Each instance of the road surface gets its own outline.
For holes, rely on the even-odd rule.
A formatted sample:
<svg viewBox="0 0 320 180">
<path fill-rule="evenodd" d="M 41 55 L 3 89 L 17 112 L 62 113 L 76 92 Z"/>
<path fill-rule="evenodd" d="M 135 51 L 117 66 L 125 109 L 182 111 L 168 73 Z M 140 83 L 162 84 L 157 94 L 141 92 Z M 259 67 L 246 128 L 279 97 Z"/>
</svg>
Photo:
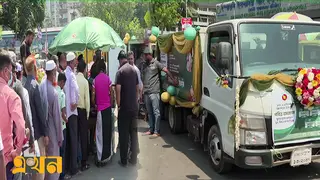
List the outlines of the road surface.
<svg viewBox="0 0 320 180">
<path fill-rule="evenodd" d="M 266 170 L 246 170 L 235 167 L 233 172 L 227 175 L 222 176 L 217 174 L 211 169 L 207 154 L 202 149 L 200 144 L 194 142 L 186 134 L 176 135 L 171 134 L 166 121 L 162 121 L 162 137 L 155 139 L 151 139 L 147 136 L 143 136 L 142 133 L 147 130 L 147 123 L 140 121 L 139 124 L 139 138 L 140 148 L 139 161 L 138 165 L 125 168 L 118 166 L 119 155 L 117 152 L 112 162 L 106 166 L 98 169 L 91 160 L 91 167 L 90 169 L 75 177 L 72 179 L 83 180 L 93 179 L 98 180 L 212 180 L 236 180 L 259 179 L 297 179 L 301 180 L 314 179 L 320 179 L 320 163 L 313 163 L 312 165 L 293 168 L 288 166 L 284 166 Z"/>
</svg>

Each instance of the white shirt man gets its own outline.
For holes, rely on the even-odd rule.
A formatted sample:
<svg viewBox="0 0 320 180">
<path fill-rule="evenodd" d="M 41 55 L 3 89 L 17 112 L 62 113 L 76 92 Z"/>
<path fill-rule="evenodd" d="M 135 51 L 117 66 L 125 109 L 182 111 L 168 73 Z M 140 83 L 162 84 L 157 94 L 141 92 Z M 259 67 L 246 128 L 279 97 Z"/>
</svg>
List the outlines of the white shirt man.
<svg viewBox="0 0 320 180">
<path fill-rule="evenodd" d="M 77 107 L 79 100 L 80 95 L 79 92 L 79 86 L 78 88 L 76 77 L 74 73 L 74 70 L 76 66 L 76 56 L 73 52 L 69 52 L 66 57 L 67 63 L 67 67 L 65 71 L 66 78 L 66 82 L 64 88 L 65 95 L 66 99 L 66 115 L 68 120 L 67 125 L 67 132 L 69 132 L 67 136 L 69 136 L 70 140 L 70 175 L 72 176 L 78 174 L 77 154 L 78 150 L 78 114 Z M 66 179 L 71 178 L 66 176 Z"/>
<path fill-rule="evenodd" d="M 67 79 L 64 88 L 65 93 L 66 97 L 66 114 L 68 119 L 71 115 L 78 115 L 77 111 L 77 107 L 73 110 L 72 111 L 71 104 L 78 104 L 80 95 L 79 93 L 79 89 L 77 83 L 76 77 L 74 73 L 74 67 L 68 65 L 65 71 L 66 79 Z M 67 62 L 69 62 L 74 61 L 76 57 L 74 53 L 68 53 L 67 56 Z"/>
</svg>

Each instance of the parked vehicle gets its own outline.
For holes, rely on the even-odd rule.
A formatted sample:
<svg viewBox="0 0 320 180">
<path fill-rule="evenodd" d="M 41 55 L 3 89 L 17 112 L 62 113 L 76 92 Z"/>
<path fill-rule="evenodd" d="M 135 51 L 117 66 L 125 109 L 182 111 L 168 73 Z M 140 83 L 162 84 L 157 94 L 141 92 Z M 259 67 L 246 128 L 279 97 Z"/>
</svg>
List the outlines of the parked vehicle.
<svg viewBox="0 0 320 180">
<path fill-rule="evenodd" d="M 214 170 L 218 173 L 228 173 L 234 164 L 243 168 L 271 168 L 278 165 L 289 164 L 293 166 L 306 165 L 319 158 L 320 142 L 320 108 L 315 105 L 308 109 L 304 108 L 294 92 L 296 81 L 291 78 L 286 80 L 292 84 L 288 85 L 284 82 L 283 78 L 291 77 L 296 78 L 299 68 L 320 68 L 320 61 L 316 58 L 307 58 L 301 59 L 302 54 L 299 37 L 303 34 L 320 33 L 320 23 L 311 21 L 296 21 L 265 19 L 234 19 L 220 22 L 210 25 L 204 34 L 197 33 L 192 50 L 185 53 L 180 52 L 185 48 L 178 42 L 173 42 L 170 50 L 166 49 L 164 42 L 158 43 L 159 51 L 158 58 L 173 74 L 179 81 L 179 85 L 173 94 L 174 98 L 170 103 L 163 103 L 163 116 L 168 120 L 172 133 L 179 133 L 187 131 L 197 141 L 203 144 L 204 149 L 208 152 Z M 167 91 L 170 83 L 163 74 L 161 79 L 163 91 Z M 197 50 L 196 44 L 201 35 L 204 42 L 203 50 Z M 158 39 L 170 41 L 181 38 L 170 38 L 161 35 Z M 182 32 L 172 34 L 172 36 L 182 36 Z M 287 87 L 293 88 L 293 94 Z"/>
</svg>

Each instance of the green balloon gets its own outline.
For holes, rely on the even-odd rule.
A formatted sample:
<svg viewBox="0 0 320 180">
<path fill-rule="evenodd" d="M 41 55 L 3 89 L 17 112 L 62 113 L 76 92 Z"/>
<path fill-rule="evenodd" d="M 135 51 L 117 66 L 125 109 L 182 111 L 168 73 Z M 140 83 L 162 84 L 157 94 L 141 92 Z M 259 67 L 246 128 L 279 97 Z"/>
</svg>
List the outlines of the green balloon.
<svg viewBox="0 0 320 180">
<path fill-rule="evenodd" d="M 170 85 L 169 87 L 168 85 L 167 91 L 171 96 L 175 96 L 176 92 L 176 88 L 175 87 Z"/>
<path fill-rule="evenodd" d="M 188 27 L 184 32 L 184 38 L 191 41 L 195 39 L 197 34 L 196 28 L 195 30 L 193 27 Z"/>
<path fill-rule="evenodd" d="M 195 28 L 197 32 L 198 31 L 201 29 L 200 26 L 198 26 Z"/>
<path fill-rule="evenodd" d="M 136 36 L 133 35 L 131 38 L 131 40 L 136 40 L 137 39 Z"/>
<path fill-rule="evenodd" d="M 159 31 L 160 31 L 158 27 L 154 26 L 153 26 L 151 30 L 151 32 L 153 35 L 157 37 L 159 35 Z"/>
<path fill-rule="evenodd" d="M 195 29 L 196 28 L 190 27 L 188 27 L 184 32 L 185 39 L 190 40 L 194 40 L 196 36 L 197 32 Z"/>
</svg>

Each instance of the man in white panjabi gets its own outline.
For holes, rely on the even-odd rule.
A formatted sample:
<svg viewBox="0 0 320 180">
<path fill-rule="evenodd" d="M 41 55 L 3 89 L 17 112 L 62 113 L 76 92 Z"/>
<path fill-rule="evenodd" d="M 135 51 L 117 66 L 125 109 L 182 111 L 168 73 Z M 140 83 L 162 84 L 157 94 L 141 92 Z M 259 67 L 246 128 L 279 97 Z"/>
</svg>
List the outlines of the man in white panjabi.
<svg viewBox="0 0 320 180">
<path fill-rule="evenodd" d="M 61 118 L 61 110 L 60 112 L 58 93 L 55 86 L 54 88 L 54 86 L 56 79 L 56 72 L 57 70 L 55 62 L 52 60 L 46 61 L 46 65 L 45 69 L 47 78 L 42 82 L 42 86 L 44 87 L 43 91 L 44 97 L 43 95 L 44 100 L 47 104 L 47 110 L 46 108 L 49 131 L 48 133 L 50 138 L 46 151 L 47 156 L 60 156 L 60 148 L 62 144 L 63 140 L 62 126 L 60 116 Z M 51 173 L 46 173 L 45 178 L 47 180 L 55 180 L 59 179 L 59 173 L 49 174 Z"/>
</svg>

